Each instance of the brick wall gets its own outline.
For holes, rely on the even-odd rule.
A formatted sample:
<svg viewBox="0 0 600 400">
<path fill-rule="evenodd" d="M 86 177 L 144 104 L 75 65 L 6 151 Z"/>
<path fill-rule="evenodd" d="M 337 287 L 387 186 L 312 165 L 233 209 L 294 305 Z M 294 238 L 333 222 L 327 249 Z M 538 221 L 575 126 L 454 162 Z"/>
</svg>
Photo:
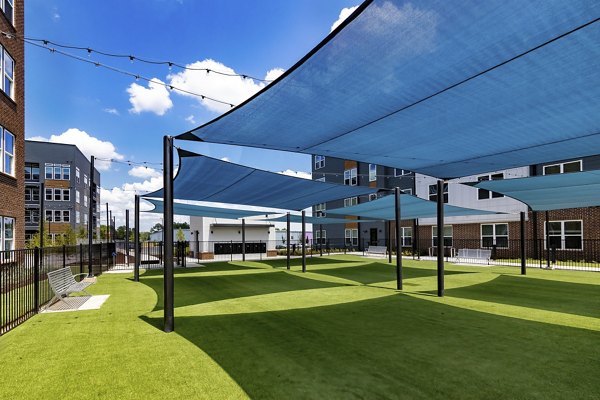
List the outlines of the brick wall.
<svg viewBox="0 0 600 400">
<path fill-rule="evenodd" d="M 12 132 L 15 136 L 15 172 L 16 178 L 0 173 L 0 215 L 7 216 L 15 218 L 15 248 L 23 248 L 25 228 L 24 219 L 25 210 L 24 197 L 24 104 L 24 45 L 22 41 L 0 36 L 0 42 L 13 58 L 15 62 L 14 80 L 15 90 L 15 101 L 0 91 L 0 125 Z M 0 11 L 0 30 L 20 35 L 24 35 L 24 0 L 14 0 L 15 21 L 14 28 L 9 22 Z"/>
</svg>

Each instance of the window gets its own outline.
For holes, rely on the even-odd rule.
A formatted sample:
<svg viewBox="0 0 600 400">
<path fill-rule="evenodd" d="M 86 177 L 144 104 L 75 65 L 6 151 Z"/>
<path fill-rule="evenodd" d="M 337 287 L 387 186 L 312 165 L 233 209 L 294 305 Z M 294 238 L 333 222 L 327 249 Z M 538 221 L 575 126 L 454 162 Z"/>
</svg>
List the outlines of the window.
<svg viewBox="0 0 600 400">
<path fill-rule="evenodd" d="M 504 197 L 504 195 L 495 192 L 491 192 L 487 190 L 483 189 L 478 189 L 478 199 L 481 200 L 483 199 L 498 198 Z M 479 182 L 483 181 L 492 180 L 500 180 L 504 179 L 503 173 L 498 173 L 500 174 L 496 174 L 481 176 L 479 176 L 478 179 Z"/>
<path fill-rule="evenodd" d="M 373 194 L 369 194 L 369 201 L 372 201 L 377 199 L 377 194 L 375 193 L 371 193 Z"/>
<path fill-rule="evenodd" d="M 25 180 L 30 181 L 39 181 L 40 168 L 38 163 L 25 163 Z"/>
<path fill-rule="evenodd" d="M 351 168 L 353 169 L 345 170 L 344 173 L 344 183 L 345 185 L 356 186 L 357 184 L 357 168 Z"/>
<path fill-rule="evenodd" d="M 345 229 L 345 244 L 348 245 L 353 246 L 357 246 L 358 244 L 358 229 Z"/>
<path fill-rule="evenodd" d="M 401 245 L 404 247 L 411 247 L 412 245 L 412 227 L 401 227 Z"/>
<path fill-rule="evenodd" d="M 444 243 L 444 247 L 451 247 L 453 243 L 453 238 L 452 240 L 453 234 L 453 227 L 450 225 L 445 225 L 443 231 Z M 437 226 L 433 226 L 432 229 L 432 242 L 434 247 L 437 246 Z"/>
<path fill-rule="evenodd" d="M 62 201 L 62 189 L 54 189 L 54 201 Z"/>
<path fill-rule="evenodd" d="M 582 226 L 583 224 L 581 220 L 576 220 L 572 221 L 549 221 L 549 236 L 550 248 L 555 248 L 561 250 L 579 250 L 583 249 L 583 241 Z"/>
<path fill-rule="evenodd" d="M 377 177 L 377 165 L 375 164 L 369 164 L 369 182 L 376 181 Z"/>
<path fill-rule="evenodd" d="M 356 197 L 350 197 L 352 198 L 348 198 L 344 199 L 344 207 L 348 207 L 353 206 L 358 204 L 358 198 Z"/>
<path fill-rule="evenodd" d="M 70 201 L 70 189 L 52 188 L 46 188 L 45 191 L 45 200 L 50 201 Z"/>
<path fill-rule="evenodd" d="M 491 247 L 494 245 L 501 248 L 509 248 L 508 235 L 508 224 L 503 223 L 501 224 L 481 224 L 481 247 L 485 248 L 487 247 Z"/>
<path fill-rule="evenodd" d="M 84 174 L 84 184 L 87 188 L 88 184 L 88 178 L 86 174 Z"/>
<path fill-rule="evenodd" d="M 394 168 L 394 177 L 397 177 L 410 174 L 410 171 L 407 170 Z"/>
<path fill-rule="evenodd" d="M 76 203 L 79 204 L 80 202 L 80 194 L 79 190 L 76 190 Z"/>
<path fill-rule="evenodd" d="M 38 187 L 26 187 L 25 190 L 25 201 L 28 202 L 34 202 L 38 203 L 40 199 L 40 188 Z"/>
<path fill-rule="evenodd" d="M 76 181 L 79 185 L 80 181 L 80 171 L 79 167 L 76 167 Z"/>
<path fill-rule="evenodd" d="M 434 185 L 429 185 L 429 200 L 437 202 L 437 184 L 432 184 Z M 444 183 L 443 186 L 443 201 L 444 203 L 448 203 L 448 183 Z"/>
<path fill-rule="evenodd" d="M 0 161 L 0 172 L 3 172 L 8 175 L 15 176 L 14 165 L 15 161 L 14 160 L 15 151 L 14 150 L 15 143 L 14 142 L 14 135 L 7 130 L 0 127 L 0 154 L 2 154 L 2 161 Z"/>
<path fill-rule="evenodd" d="M 48 201 L 52 201 L 53 199 L 53 189 L 50 188 L 46 188 L 45 191 L 45 200 Z"/>
<path fill-rule="evenodd" d="M 56 222 L 61 222 L 62 220 L 61 218 L 62 214 L 62 210 L 54 210 L 53 214 L 54 218 L 53 221 Z"/>
<path fill-rule="evenodd" d="M 326 215 L 326 203 L 322 203 L 315 205 L 315 217 L 325 217 Z"/>
<path fill-rule="evenodd" d="M 87 213 L 83 213 L 83 223 L 86 224 L 88 223 L 88 215 Z"/>
<path fill-rule="evenodd" d="M 88 205 L 88 196 L 84 194 L 84 200 L 83 204 L 86 208 Z"/>
<path fill-rule="evenodd" d="M 10 23 L 14 26 L 14 10 L 13 3 L 14 5 L 14 0 L 0 0 L 4 14 Z"/>
<path fill-rule="evenodd" d="M 45 220 L 51 222 L 53 221 L 53 210 L 45 210 Z"/>
<path fill-rule="evenodd" d="M 80 211 L 76 211 L 76 221 L 75 221 L 78 225 L 81 221 L 81 215 Z"/>
<path fill-rule="evenodd" d="M 317 229 L 315 233 L 315 244 L 319 244 L 324 245 L 326 244 L 326 237 L 327 237 L 325 228 L 321 231 L 322 230 Z M 320 235 L 322 231 L 322 239 Z"/>
<path fill-rule="evenodd" d="M 2 89 L 5 94 L 14 100 L 14 59 L 10 55 L 4 48 L 0 46 L 0 66 L 2 70 Z"/>
<path fill-rule="evenodd" d="M 315 155 L 314 164 L 315 162 L 315 169 L 319 169 L 324 167 L 325 165 L 325 156 L 319 155 Z"/>
<path fill-rule="evenodd" d="M 38 224 L 39 222 L 40 214 L 40 210 L 38 209 L 26 209 L 25 212 L 25 223 L 28 224 Z"/>
<path fill-rule="evenodd" d="M 62 210 L 62 221 L 65 222 L 70 222 L 70 210 Z"/>
<path fill-rule="evenodd" d="M 70 180 L 70 165 L 66 164 L 59 164 L 45 163 L 45 179 L 50 180 L 50 179 L 59 180 Z"/>
<path fill-rule="evenodd" d="M 0 217 L 0 250 L 5 251 L 10 250 L 14 250 L 14 243 L 15 219 L 10 217 Z"/>
<path fill-rule="evenodd" d="M 545 175 L 566 173 L 582 171 L 582 160 L 576 160 L 578 161 L 573 161 L 544 166 L 543 169 L 543 174 Z"/>
</svg>

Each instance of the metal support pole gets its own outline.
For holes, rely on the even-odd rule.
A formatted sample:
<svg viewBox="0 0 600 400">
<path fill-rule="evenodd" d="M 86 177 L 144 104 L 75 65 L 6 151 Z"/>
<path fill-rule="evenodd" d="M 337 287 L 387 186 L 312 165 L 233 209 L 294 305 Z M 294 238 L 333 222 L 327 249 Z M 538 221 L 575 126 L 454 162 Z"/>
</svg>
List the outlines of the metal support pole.
<svg viewBox="0 0 600 400">
<path fill-rule="evenodd" d="M 526 254 L 525 239 L 526 241 L 525 234 L 525 212 L 520 212 L 520 244 L 521 266 L 521 273 L 522 275 L 526 275 Z"/>
<path fill-rule="evenodd" d="M 290 249 L 291 243 L 290 245 L 291 233 L 290 231 L 291 227 L 291 219 L 289 211 L 287 214 L 287 233 L 286 231 L 287 239 L 287 265 L 287 270 L 290 270 Z"/>
<path fill-rule="evenodd" d="M 40 278 L 40 251 L 39 247 L 35 247 L 34 252 L 34 308 L 36 313 L 39 312 L 39 300 Z"/>
<path fill-rule="evenodd" d="M 62 249 L 62 267 L 65 268 L 66 266 L 66 245 L 63 244 Z"/>
<path fill-rule="evenodd" d="M 420 243 L 419 224 L 419 220 L 417 219 L 415 219 L 415 225 L 416 227 L 414 233 L 414 239 L 416 244 L 417 258 L 419 261 L 420 259 Z"/>
<path fill-rule="evenodd" d="M 305 241 L 306 235 L 305 216 L 305 212 L 303 209 L 301 218 L 302 222 L 302 236 L 301 240 L 302 250 L 302 272 L 306 272 L 306 245 Z"/>
<path fill-rule="evenodd" d="M 246 250 L 245 231 L 245 219 L 242 219 L 242 233 L 241 231 L 242 237 L 242 261 L 246 261 Z"/>
<path fill-rule="evenodd" d="M 550 244 L 549 237 L 550 239 L 549 230 L 549 213 L 547 210 L 545 213 L 546 237 L 546 246 L 547 264 L 547 268 L 550 269 Z"/>
<path fill-rule="evenodd" d="M 388 263 L 392 264 L 392 242 L 391 231 L 392 233 L 391 226 L 391 220 L 388 220 L 386 224 L 386 228 L 387 230 L 386 234 L 387 240 Z"/>
<path fill-rule="evenodd" d="M 95 158 L 92 154 L 90 162 L 89 192 L 88 213 L 88 278 L 93 276 L 92 266 L 93 258 L 92 250 L 93 252 L 93 211 L 92 200 L 93 196 L 94 176 L 94 164 Z"/>
<path fill-rule="evenodd" d="M 437 291 L 438 297 L 444 297 L 444 223 L 444 201 L 443 190 L 444 182 L 438 179 L 437 184 L 437 287 L 438 285 Z"/>
<path fill-rule="evenodd" d="M 163 166 L 164 170 L 163 177 L 163 191 L 164 213 L 163 232 L 164 238 L 163 242 L 164 250 L 164 328 L 165 333 L 174 331 L 174 276 L 173 253 L 173 199 L 174 195 L 173 186 L 173 138 L 169 136 L 165 136 L 163 140 Z"/>
<path fill-rule="evenodd" d="M 320 255 L 322 258 L 323 254 L 322 248 L 323 240 L 323 235 L 322 224 L 320 224 L 319 227 L 319 245 Z"/>
<path fill-rule="evenodd" d="M 140 250 L 140 199 L 139 195 L 135 195 L 134 204 L 134 222 L 135 226 L 134 231 L 134 244 L 135 248 L 134 253 L 134 281 L 137 282 L 139 281 L 139 272 L 141 260 L 140 259 L 141 255 Z"/>
<path fill-rule="evenodd" d="M 402 273 L 402 251 L 401 232 L 401 228 L 400 224 L 401 220 L 401 211 L 400 192 L 400 188 L 396 186 L 395 191 L 395 224 L 396 258 L 396 272 L 397 290 L 403 290 Z"/>
<path fill-rule="evenodd" d="M 44 209 L 45 191 L 44 187 L 45 187 L 44 183 L 40 183 L 40 212 L 39 229 L 40 229 L 39 236 L 39 247 L 42 249 L 44 248 L 45 232 L 44 233 L 45 227 L 45 213 Z M 42 251 L 42 258 L 43 256 L 43 250 Z"/>
<path fill-rule="evenodd" d="M 84 266 L 83 249 L 83 245 L 81 242 L 79 246 L 80 265 L 80 274 L 83 274 Z"/>
<path fill-rule="evenodd" d="M 199 231 L 197 230 L 195 231 L 196 235 L 196 257 L 199 263 L 200 255 L 200 250 L 199 243 L 200 245 L 199 236 Z"/>
<path fill-rule="evenodd" d="M 125 248 L 126 246 L 125 255 L 125 261 L 127 269 L 129 266 L 129 237 L 130 233 L 129 228 L 129 211 L 127 208 L 125 211 L 125 216 L 126 222 L 125 220 L 126 225 L 125 232 Z"/>
<path fill-rule="evenodd" d="M 106 217 L 107 219 L 105 236 L 106 235 L 107 242 L 110 242 L 111 240 L 110 229 L 109 210 L 109 205 L 107 201 L 106 206 Z"/>
</svg>

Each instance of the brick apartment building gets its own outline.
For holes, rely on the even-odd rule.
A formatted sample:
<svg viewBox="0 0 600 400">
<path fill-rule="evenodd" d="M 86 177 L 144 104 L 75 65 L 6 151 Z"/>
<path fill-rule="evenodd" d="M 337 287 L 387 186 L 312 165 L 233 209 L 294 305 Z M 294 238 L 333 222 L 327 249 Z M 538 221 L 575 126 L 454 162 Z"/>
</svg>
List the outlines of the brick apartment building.
<svg viewBox="0 0 600 400">
<path fill-rule="evenodd" d="M 490 179 L 507 179 L 539 175 L 574 172 L 600 169 L 600 155 L 571 160 L 564 160 L 543 164 L 528 166 L 455 179 L 444 185 L 444 201 L 449 204 L 470 208 L 503 212 L 507 214 L 483 215 L 445 218 L 444 242 L 449 252 L 462 248 L 479 248 L 495 246 L 506 257 L 518 257 L 520 234 L 520 211 L 526 212 L 527 255 L 534 258 L 547 249 L 545 221 L 548 216 L 550 249 L 574 255 L 589 250 L 600 252 L 595 243 L 600 237 L 600 207 L 594 207 L 544 212 L 529 212 L 527 206 L 520 202 L 502 195 L 469 186 L 464 183 Z M 368 185 L 383 188 L 391 188 L 398 186 L 405 192 L 433 201 L 437 198 L 437 179 L 424 175 L 366 163 L 313 156 L 313 179 L 352 185 Z M 347 224 L 336 224 L 324 225 L 324 238 L 329 239 L 331 245 L 340 242 L 361 248 L 370 244 L 384 244 L 389 236 L 384 222 L 359 223 L 353 220 Z M 402 247 L 418 247 L 423 255 L 436 245 L 436 218 L 422 218 L 414 221 L 402 221 Z M 369 197 L 353 200 L 348 199 L 317 205 L 312 209 L 316 216 L 327 216 L 327 210 L 369 201 Z"/>
<path fill-rule="evenodd" d="M 24 216 L 25 212 L 24 201 L 24 181 L 23 177 L 24 157 L 24 42 L 9 35 L 24 36 L 24 2 L 20 0 L 2 0 L 0 6 L 0 30 L 5 33 L 0 35 L 0 159 L 0 251 L 24 247 Z"/>
<path fill-rule="evenodd" d="M 48 234 L 49 243 L 53 243 L 57 236 L 63 235 L 70 227 L 77 235 L 83 228 L 86 238 L 89 219 L 89 209 L 93 210 L 92 222 L 94 231 L 98 234 L 100 215 L 100 204 L 99 191 L 101 175 L 95 168 L 93 183 L 90 174 L 91 163 L 87 158 L 75 145 L 34 141 L 26 140 L 25 145 L 25 217 L 26 239 L 30 238 L 39 231 L 39 223 L 42 216 L 45 222 L 45 230 Z M 93 194 L 90 197 L 90 186 Z M 41 209 L 43 199 L 43 211 Z"/>
</svg>

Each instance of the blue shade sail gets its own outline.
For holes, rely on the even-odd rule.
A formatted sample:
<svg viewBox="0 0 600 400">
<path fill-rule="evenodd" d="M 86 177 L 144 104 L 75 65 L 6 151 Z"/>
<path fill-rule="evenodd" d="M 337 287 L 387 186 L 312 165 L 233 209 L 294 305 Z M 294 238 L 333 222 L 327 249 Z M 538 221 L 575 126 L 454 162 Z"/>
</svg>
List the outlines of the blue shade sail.
<svg viewBox="0 0 600 400">
<path fill-rule="evenodd" d="M 359 220 L 354 219 L 334 218 L 321 217 L 305 216 L 305 223 L 310 223 L 314 225 L 339 224 L 351 223 L 356 222 L 372 222 L 372 220 L 367 220 L 363 219 Z M 302 219 L 301 216 L 292 214 L 290 216 L 290 222 L 297 223 L 301 223 Z M 286 222 L 288 217 L 284 215 L 276 218 L 269 219 L 269 221 L 280 222 Z"/>
<path fill-rule="evenodd" d="M 180 168 L 174 180 L 174 198 L 181 200 L 191 200 L 257 206 L 290 210 L 300 210 L 316 204 L 339 199 L 376 193 L 379 189 L 359 186 L 348 186 L 305 179 L 274 173 L 232 163 L 193 153 L 183 150 L 179 150 L 180 162 Z M 142 197 L 163 197 L 163 188 Z"/>
<path fill-rule="evenodd" d="M 180 203 L 174 202 L 174 215 L 194 216 L 215 218 L 236 219 L 247 217 L 263 215 L 264 216 L 268 215 L 267 212 L 263 211 L 236 209 L 213 207 Z M 159 213 L 164 213 L 164 204 L 163 200 L 143 198 L 154 206 L 153 210 L 144 211 L 142 212 Z"/>
<path fill-rule="evenodd" d="M 483 181 L 473 185 L 476 187 L 500 193 L 525 203 L 534 211 L 544 211 L 585 207 L 600 206 L 600 171 L 581 172 L 569 173 L 491 181 Z"/>
<path fill-rule="evenodd" d="M 327 210 L 328 214 L 347 215 L 358 216 L 372 219 L 383 220 L 395 220 L 395 196 L 386 196 L 379 199 L 349 207 Z M 431 218 L 437 216 L 437 206 L 436 202 L 426 200 L 407 194 L 400 194 L 400 220 L 406 220 L 420 218 Z M 444 217 L 476 215 L 503 214 L 497 212 L 472 209 L 444 204 Z"/>
<path fill-rule="evenodd" d="M 329 156 L 400 168 L 442 178 L 452 178 L 515 167 L 597 154 L 600 143 L 600 2 L 596 0 L 475 0 L 469 1 L 423 0 L 418 2 L 397 0 L 368 0 L 343 24 L 287 72 L 252 98 L 222 116 L 176 137 L 182 139 L 247 146 Z"/>
</svg>

